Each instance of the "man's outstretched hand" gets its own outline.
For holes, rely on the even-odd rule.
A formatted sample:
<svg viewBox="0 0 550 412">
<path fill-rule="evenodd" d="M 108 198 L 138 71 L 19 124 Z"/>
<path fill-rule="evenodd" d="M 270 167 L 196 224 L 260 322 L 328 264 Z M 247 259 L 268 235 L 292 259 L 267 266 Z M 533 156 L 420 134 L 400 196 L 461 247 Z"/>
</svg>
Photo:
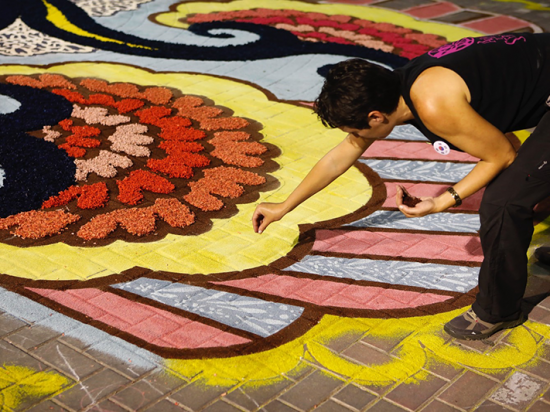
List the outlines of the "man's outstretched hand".
<svg viewBox="0 0 550 412">
<path fill-rule="evenodd" d="M 260 203 L 256 208 L 252 218 L 253 227 L 255 232 L 260 234 L 273 222 L 280 220 L 286 213 L 283 203 Z"/>
<path fill-rule="evenodd" d="M 399 186 L 397 186 L 396 197 L 396 203 L 399 209 L 405 216 L 410 217 L 420 217 L 436 212 L 436 205 L 433 197 L 423 197 L 418 200 L 422 200 L 414 205 L 416 206 L 411 207 L 404 204 L 404 196 L 411 196 L 407 193 L 406 195 L 404 190 Z"/>
</svg>

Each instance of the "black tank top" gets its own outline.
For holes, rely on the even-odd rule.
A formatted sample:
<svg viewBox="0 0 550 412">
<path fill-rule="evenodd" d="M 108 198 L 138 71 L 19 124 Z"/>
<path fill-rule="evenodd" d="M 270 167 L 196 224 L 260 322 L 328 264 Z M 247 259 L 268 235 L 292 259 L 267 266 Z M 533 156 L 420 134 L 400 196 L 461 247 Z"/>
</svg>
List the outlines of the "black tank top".
<svg viewBox="0 0 550 412">
<path fill-rule="evenodd" d="M 396 70 L 402 81 L 402 94 L 415 118 L 412 122 L 432 143 L 446 140 L 429 131 L 419 117 L 410 97 L 410 89 L 417 77 L 425 70 L 434 66 L 441 66 L 454 71 L 464 80 L 471 94 L 471 105 L 482 117 L 504 133 L 536 126 L 547 109 L 545 103 L 550 94 L 550 33 L 536 34 L 522 33 L 467 38 L 442 46 L 412 60 L 404 66 Z M 450 144 L 448 145 L 455 150 L 460 150 Z"/>
</svg>

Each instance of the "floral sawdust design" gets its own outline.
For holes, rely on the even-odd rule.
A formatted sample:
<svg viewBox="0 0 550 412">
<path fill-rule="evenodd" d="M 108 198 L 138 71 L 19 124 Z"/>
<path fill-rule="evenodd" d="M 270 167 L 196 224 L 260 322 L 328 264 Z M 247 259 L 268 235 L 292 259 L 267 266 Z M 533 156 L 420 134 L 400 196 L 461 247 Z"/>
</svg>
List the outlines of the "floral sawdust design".
<svg viewBox="0 0 550 412">
<path fill-rule="evenodd" d="M 5 76 L 4 83 L 42 89 L 63 97 L 74 105 L 70 117 L 31 133 L 36 137 L 53 143 L 73 159 L 76 167 L 75 184 L 44 201 L 40 210 L 20 212 L 0 220 L 0 230 L 9 230 L 19 244 L 29 241 L 57 242 L 63 232 L 65 242 L 79 244 L 108 243 L 118 238 L 130 240 L 159 240 L 158 234 L 197 234 L 208 230 L 211 217 L 226 217 L 233 213 L 234 204 L 266 182 L 264 162 L 274 155 L 261 142 L 257 127 L 249 120 L 229 115 L 228 109 L 208 104 L 201 97 L 183 95 L 181 91 L 160 87 L 143 87 L 128 83 L 110 83 L 97 79 L 72 79 L 55 74 Z"/>
</svg>

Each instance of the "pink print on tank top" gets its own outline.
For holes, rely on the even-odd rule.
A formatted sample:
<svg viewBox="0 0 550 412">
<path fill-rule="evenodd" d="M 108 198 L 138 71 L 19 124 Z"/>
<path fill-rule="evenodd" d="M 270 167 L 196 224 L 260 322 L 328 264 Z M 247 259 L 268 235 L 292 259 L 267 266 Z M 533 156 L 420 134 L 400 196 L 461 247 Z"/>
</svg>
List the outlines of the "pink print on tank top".
<svg viewBox="0 0 550 412">
<path fill-rule="evenodd" d="M 522 36 L 518 36 L 512 35 L 507 34 L 509 35 L 504 35 L 486 36 L 476 39 L 476 43 L 481 44 L 494 43 L 498 41 L 503 41 L 508 45 L 512 45 L 516 43 L 517 41 L 521 40 L 526 43 L 526 39 Z"/>
<path fill-rule="evenodd" d="M 480 44 L 496 43 L 498 41 L 504 41 L 508 45 L 512 45 L 521 40 L 526 43 L 526 39 L 522 36 L 508 35 L 495 35 L 493 36 L 486 36 L 475 38 L 467 37 L 449 44 L 444 45 L 430 51 L 428 53 L 431 57 L 438 58 L 460 51 L 470 46 L 475 43 Z"/>
<path fill-rule="evenodd" d="M 449 54 L 457 52 L 466 48 L 474 44 L 474 38 L 468 37 L 449 44 L 444 45 L 432 50 L 428 53 L 431 57 L 440 58 Z"/>
</svg>

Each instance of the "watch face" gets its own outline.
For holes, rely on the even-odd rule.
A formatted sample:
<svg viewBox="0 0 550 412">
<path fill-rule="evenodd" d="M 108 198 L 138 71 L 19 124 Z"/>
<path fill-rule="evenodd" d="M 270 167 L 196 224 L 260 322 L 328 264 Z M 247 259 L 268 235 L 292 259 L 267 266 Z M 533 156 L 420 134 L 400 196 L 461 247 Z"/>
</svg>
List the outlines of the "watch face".
<svg viewBox="0 0 550 412">
<path fill-rule="evenodd" d="M 448 155 L 450 152 L 450 148 L 448 144 L 442 141 L 436 141 L 433 145 L 434 149 L 438 154 L 443 155 Z"/>
</svg>

